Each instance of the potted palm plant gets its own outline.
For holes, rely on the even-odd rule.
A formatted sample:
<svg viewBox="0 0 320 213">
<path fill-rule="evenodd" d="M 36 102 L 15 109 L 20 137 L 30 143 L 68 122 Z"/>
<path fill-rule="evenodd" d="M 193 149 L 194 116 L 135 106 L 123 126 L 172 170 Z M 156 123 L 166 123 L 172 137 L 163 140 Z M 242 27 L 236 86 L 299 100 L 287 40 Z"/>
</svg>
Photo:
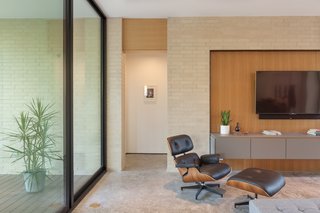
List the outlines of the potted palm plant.
<svg viewBox="0 0 320 213">
<path fill-rule="evenodd" d="M 231 123 L 230 116 L 230 110 L 228 111 L 221 111 L 221 121 L 220 130 L 220 134 L 229 134 L 230 132 L 230 121 Z"/>
<path fill-rule="evenodd" d="M 18 127 L 16 131 L 13 131 L 7 134 L 8 138 L 13 142 L 20 146 L 6 145 L 7 151 L 12 153 L 11 157 L 16 159 L 14 159 L 13 163 L 21 160 L 24 162 L 25 171 L 23 173 L 25 188 L 26 192 L 38 192 L 44 190 L 47 168 L 47 164 L 51 164 L 52 160 L 62 160 L 59 151 L 55 150 L 57 136 L 51 132 L 54 125 L 54 119 L 57 113 L 51 109 L 53 105 L 44 105 L 40 99 L 32 100 L 32 101 L 27 107 L 29 111 L 21 112 L 19 116 L 14 118 Z"/>
</svg>

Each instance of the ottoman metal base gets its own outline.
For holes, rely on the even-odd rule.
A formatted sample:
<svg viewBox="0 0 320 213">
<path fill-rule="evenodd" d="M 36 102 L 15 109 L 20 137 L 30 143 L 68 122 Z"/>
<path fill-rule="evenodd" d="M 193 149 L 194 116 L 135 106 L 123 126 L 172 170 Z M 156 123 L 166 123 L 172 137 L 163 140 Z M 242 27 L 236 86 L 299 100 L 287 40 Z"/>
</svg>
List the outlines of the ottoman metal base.
<svg viewBox="0 0 320 213">
<path fill-rule="evenodd" d="M 247 197 L 249 200 L 241 202 L 238 202 L 234 204 L 234 208 L 237 208 L 237 206 L 249 205 L 249 201 L 255 199 L 259 198 L 258 197 L 257 193 L 256 195 L 255 193 L 255 197 L 253 197 L 249 195 L 247 195 Z"/>
</svg>

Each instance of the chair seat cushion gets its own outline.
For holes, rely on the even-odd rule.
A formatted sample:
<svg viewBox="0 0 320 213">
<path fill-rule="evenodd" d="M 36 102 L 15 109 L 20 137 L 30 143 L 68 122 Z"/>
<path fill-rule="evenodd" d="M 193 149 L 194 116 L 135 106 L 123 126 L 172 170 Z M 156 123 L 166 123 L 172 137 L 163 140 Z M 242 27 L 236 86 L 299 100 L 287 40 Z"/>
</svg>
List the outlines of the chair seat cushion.
<svg viewBox="0 0 320 213">
<path fill-rule="evenodd" d="M 227 164 L 223 163 L 220 163 L 216 164 L 211 164 L 203 165 L 199 168 L 200 172 L 201 173 L 206 174 L 212 177 L 216 180 L 218 180 L 224 177 L 230 173 L 231 171 L 231 169 Z"/>
<path fill-rule="evenodd" d="M 244 190 L 258 194 L 271 197 L 272 196 L 278 192 L 285 184 L 285 180 L 283 176 L 277 172 L 270 170 L 261 169 L 255 168 L 248 168 L 229 178 L 227 182 L 227 185 L 235 187 Z"/>
</svg>

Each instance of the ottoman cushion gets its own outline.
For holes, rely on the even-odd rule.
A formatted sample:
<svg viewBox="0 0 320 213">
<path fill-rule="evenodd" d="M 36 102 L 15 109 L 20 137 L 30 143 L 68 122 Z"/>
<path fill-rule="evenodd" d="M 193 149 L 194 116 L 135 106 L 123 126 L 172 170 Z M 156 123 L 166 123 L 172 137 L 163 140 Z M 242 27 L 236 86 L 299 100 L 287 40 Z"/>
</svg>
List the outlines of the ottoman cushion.
<svg viewBox="0 0 320 213">
<path fill-rule="evenodd" d="M 277 193 L 285 184 L 285 180 L 283 176 L 277 172 L 270 170 L 261 169 L 255 168 L 248 168 L 229 178 L 227 182 L 227 185 L 257 194 L 266 196 L 270 197 Z"/>
</svg>

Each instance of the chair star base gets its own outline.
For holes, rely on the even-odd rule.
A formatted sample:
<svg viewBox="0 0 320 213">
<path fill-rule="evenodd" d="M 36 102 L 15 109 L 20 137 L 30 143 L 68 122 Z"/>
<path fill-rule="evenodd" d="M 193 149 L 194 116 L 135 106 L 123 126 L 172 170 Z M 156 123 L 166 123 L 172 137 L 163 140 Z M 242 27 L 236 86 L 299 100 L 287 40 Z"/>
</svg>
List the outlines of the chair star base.
<svg viewBox="0 0 320 213">
<path fill-rule="evenodd" d="M 223 192 L 217 188 L 220 188 L 220 184 L 206 184 L 203 182 L 197 182 L 196 185 L 187 186 L 183 186 L 181 187 L 181 191 L 183 191 L 185 189 L 198 189 L 198 190 L 195 196 L 195 199 L 198 200 L 198 197 L 202 190 L 206 190 L 215 194 L 217 194 L 223 197 Z"/>
</svg>

